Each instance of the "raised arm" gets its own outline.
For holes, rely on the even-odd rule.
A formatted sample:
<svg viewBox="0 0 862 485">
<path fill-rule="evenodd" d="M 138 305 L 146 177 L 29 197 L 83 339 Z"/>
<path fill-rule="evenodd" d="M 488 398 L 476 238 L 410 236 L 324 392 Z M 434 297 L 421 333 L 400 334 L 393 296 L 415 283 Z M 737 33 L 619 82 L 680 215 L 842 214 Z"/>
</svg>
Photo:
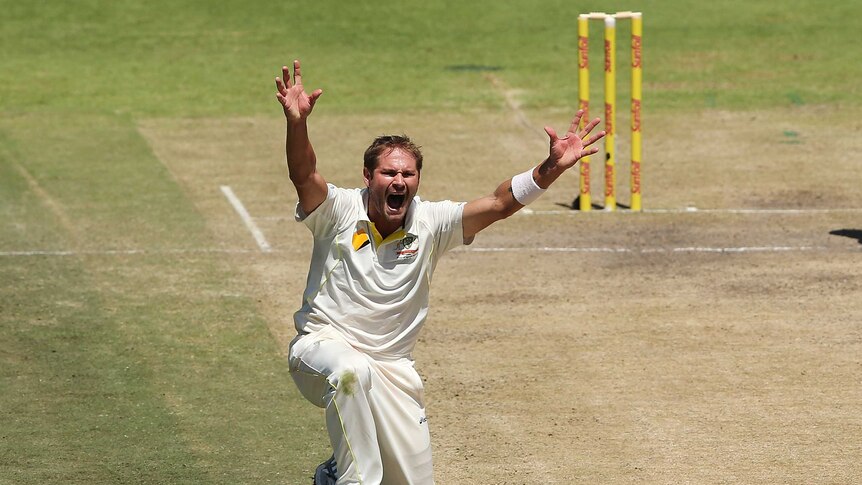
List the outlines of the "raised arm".
<svg viewBox="0 0 862 485">
<path fill-rule="evenodd" d="M 463 213 L 463 234 L 465 241 L 470 240 L 479 232 L 493 223 L 510 216 L 519 210 L 547 189 L 562 173 L 571 168 L 583 157 L 596 153 L 598 149 L 589 147 L 605 135 L 604 130 L 588 138 L 590 133 L 599 122 L 598 118 L 591 121 L 578 133 L 578 128 L 584 111 L 580 109 L 575 116 L 566 134 L 561 139 L 552 128 L 546 125 L 545 130 L 550 139 L 549 157 L 529 172 L 523 173 L 501 183 L 492 194 L 472 201 L 465 205 Z"/>
<path fill-rule="evenodd" d="M 294 72 L 292 82 L 289 67 L 283 66 L 283 79 L 276 76 L 277 98 L 282 105 L 286 121 L 286 156 L 290 178 L 296 189 L 301 209 L 308 215 L 326 199 L 328 189 L 324 178 L 317 172 L 315 154 L 308 136 L 307 120 L 322 92 L 320 88 L 308 95 L 303 88 L 299 59 L 293 62 Z"/>
</svg>

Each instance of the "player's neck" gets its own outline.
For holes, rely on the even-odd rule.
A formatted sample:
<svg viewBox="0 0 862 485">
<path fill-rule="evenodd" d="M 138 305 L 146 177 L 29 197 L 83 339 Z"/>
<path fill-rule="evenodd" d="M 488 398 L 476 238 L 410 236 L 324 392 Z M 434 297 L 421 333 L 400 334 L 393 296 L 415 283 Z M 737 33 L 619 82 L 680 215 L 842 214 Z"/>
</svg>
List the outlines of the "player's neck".
<svg viewBox="0 0 862 485">
<path fill-rule="evenodd" d="M 403 227 L 403 220 L 399 221 L 376 220 L 370 216 L 369 218 L 382 239 L 386 239 L 390 235 Z"/>
</svg>

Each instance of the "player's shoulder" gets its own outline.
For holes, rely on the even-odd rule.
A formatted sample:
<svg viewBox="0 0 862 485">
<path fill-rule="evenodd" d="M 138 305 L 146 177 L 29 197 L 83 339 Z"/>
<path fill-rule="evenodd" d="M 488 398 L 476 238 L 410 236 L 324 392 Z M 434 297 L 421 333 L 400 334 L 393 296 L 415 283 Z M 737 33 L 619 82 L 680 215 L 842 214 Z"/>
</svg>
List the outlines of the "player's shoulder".
<svg viewBox="0 0 862 485">
<path fill-rule="evenodd" d="M 359 208 L 361 209 L 364 204 L 363 201 L 363 189 L 357 188 L 347 188 L 339 187 L 333 184 L 327 184 L 328 186 L 327 200 L 331 201 L 332 204 L 340 210 L 345 210 L 350 207 Z"/>
<path fill-rule="evenodd" d="M 331 183 L 327 183 L 330 198 L 331 197 L 336 197 L 336 196 L 348 198 L 357 198 L 361 199 L 363 189 L 359 188 L 346 188 L 337 186 Z"/>
<path fill-rule="evenodd" d="M 363 203 L 361 189 L 344 189 L 328 182 L 326 199 L 309 214 L 304 214 L 299 204 L 297 204 L 296 215 L 296 220 L 310 224 L 322 231 L 333 224 L 327 223 L 320 224 L 324 221 L 330 221 L 337 227 L 347 224 L 349 220 L 357 218 L 359 213 L 363 210 Z M 312 230 L 317 234 L 319 230 Z"/>
<path fill-rule="evenodd" d="M 424 223 L 433 223 L 438 222 L 442 219 L 449 219 L 456 216 L 460 216 L 461 211 L 464 203 L 447 200 L 429 201 L 423 200 L 416 196 L 413 201 L 415 209 L 414 216 L 417 221 Z"/>
<path fill-rule="evenodd" d="M 419 208 L 426 211 L 441 210 L 446 210 L 461 206 L 465 202 L 460 202 L 448 200 L 442 200 L 432 201 L 422 200 L 419 196 L 415 196 L 413 202 Z"/>
</svg>

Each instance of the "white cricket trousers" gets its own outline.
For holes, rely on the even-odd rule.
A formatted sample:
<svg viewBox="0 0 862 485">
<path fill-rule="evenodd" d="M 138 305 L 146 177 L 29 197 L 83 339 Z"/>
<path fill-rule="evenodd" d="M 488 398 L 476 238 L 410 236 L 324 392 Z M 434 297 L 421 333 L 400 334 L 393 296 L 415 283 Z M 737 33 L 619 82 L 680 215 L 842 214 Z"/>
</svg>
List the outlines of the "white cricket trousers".
<svg viewBox="0 0 862 485">
<path fill-rule="evenodd" d="M 326 424 L 337 465 L 338 485 L 354 484 L 373 485 L 420 485 L 433 484 L 430 436 L 425 414 L 422 382 L 411 360 L 379 361 L 352 347 L 335 328 L 327 326 L 319 331 L 295 338 L 290 345 L 289 358 L 290 373 L 303 396 L 318 407 L 325 408 Z"/>
</svg>

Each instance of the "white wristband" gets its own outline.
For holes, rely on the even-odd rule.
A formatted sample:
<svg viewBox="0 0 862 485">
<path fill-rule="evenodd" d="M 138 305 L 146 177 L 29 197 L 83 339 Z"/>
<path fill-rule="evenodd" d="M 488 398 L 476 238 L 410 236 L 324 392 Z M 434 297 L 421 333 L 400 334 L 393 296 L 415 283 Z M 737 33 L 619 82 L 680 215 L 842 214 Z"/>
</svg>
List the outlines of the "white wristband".
<svg viewBox="0 0 862 485">
<path fill-rule="evenodd" d="M 532 176 L 533 168 L 523 173 L 514 176 L 511 181 L 512 193 L 515 199 L 521 204 L 525 206 L 533 202 L 541 196 L 546 190 L 538 186 Z"/>
</svg>

